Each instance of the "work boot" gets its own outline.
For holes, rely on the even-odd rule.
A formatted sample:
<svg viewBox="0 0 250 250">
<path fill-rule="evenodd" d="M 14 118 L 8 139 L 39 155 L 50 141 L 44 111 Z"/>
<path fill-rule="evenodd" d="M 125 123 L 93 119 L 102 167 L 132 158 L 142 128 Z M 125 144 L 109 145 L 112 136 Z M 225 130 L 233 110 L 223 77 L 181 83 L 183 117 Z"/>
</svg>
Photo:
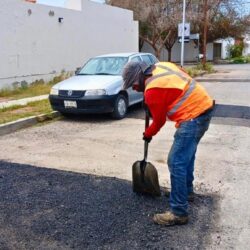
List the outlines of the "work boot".
<svg viewBox="0 0 250 250">
<path fill-rule="evenodd" d="M 178 216 L 169 211 L 166 212 L 161 214 L 155 214 L 153 218 L 154 223 L 161 225 L 167 226 L 180 225 L 187 224 L 188 222 L 188 216 Z"/>
<path fill-rule="evenodd" d="M 195 198 L 195 195 L 197 195 L 193 192 L 192 192 L 188 194 L 188 200 L 189 202 L 193 202 Z M 163 189 L 164 194 L 166 197 L 170 197 L 170 190 L 167 188 L 163 188 L 162 191 Z"/>
</svg>

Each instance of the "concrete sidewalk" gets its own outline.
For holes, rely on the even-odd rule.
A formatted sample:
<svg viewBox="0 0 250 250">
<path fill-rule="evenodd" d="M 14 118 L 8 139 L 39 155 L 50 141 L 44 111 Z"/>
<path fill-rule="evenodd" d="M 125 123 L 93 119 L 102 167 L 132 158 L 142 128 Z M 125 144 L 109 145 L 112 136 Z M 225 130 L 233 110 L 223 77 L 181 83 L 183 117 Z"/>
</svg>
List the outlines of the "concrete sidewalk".
<svg viewBox="0 0 250 250">
<path fill-rule="evenodd" d="M 16 105 L 24 105 L 22 106 L 26 105 L 31 102 L 47 99 L 48 97 L 48 95 L 40 95 L 42 96 L 37 96 L 31 97 L 15 100 L 0 102 L 0 109 L 10 107 Z"/>
<path fill-rule="evenodd" d="M 214 70 L 215 68 L 216 72 L 211 74 L 205 74 L 202 76 L 196 77 L 196 80 L 202 82 L 243 82 L 250 83 L 250 76 L 249 72 L 250 68 L 250 64 L 226 64 L 224 65 L 214 65 Z"/>
<path fill-rule="evenodd" d="M 42 114 L 19 119 L 14 121 L 2 124 L 0 124 L 0 136 L 14 132 L 21 129 L 36 125 L 38 123 L 46 121 L 51 120 L 60 116 L 60 113 L 56 111 L 52 111 L 51 113 L 47 114 Z M 44 100 L 48 98 L 48 95 L 43 95 L 39 96 L 31 97 L 17 100 L 13 100 L 5 102 L 0 102 L 0 109 L 6 108 L 17 105 L 21 105 L 24 106 L 31 102 L 37 101 Z"/>
</svg>

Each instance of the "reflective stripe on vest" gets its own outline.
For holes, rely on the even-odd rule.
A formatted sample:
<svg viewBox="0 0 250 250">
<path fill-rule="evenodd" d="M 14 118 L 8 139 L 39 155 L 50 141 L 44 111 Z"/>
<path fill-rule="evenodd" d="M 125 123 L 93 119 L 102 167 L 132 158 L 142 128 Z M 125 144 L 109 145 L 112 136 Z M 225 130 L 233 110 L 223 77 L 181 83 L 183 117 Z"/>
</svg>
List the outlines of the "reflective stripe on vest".
<svg viewBox="0 0 250 250">
<path fill-rule="evenodd" d="M 190 84 L 189 83 L 189 87 L 188 89 L 182 97 L 174 106 L 171 110 L 167 112 L 167 115 L 170 116 L 174 114 L 182 104 L 190 95 L 194 89 L 196 85 L 195 79 L 194 81 L 193 78 Z"/>
<path fill-rule="evenodd" d="M 155 65 L 158 67 L 166 70 L 170 72 L 165 72 L 151 77 L 150 80 L 147 84 L 160 77 L 168 75 L 176 75 L 182 79 L 183 81 L 187 81 L 188 88 L 184 95 L 183 95 L 170 111 L 167 112 L 167 115 L 170 116 L 174 114 L 188 97 L 190 96 L 196 85 L 196 81 L 193 79 L 189 79 L 181 73 L 179 72 L 177 72 L 166 66 L 160 65 Z"/>
<path fill-rule="evenodd" d="M 164 65 L 156 65 L 157 67 L 167 70 L 173 74 L 174 74 L 180 77 L 182 80 L 186 81 L 190 80 L 181 73 L 176 71 L 175 71 L 168 67 Z"/>
</svg>

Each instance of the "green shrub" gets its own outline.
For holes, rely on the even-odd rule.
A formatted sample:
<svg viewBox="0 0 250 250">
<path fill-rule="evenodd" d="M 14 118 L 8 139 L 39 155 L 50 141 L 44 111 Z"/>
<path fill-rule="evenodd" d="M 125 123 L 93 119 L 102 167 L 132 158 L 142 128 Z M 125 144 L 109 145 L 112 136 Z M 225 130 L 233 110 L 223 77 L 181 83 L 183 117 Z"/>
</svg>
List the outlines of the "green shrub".
<svg viewBox="0 0 250 250">
<path fill-rule="evenodd" d="M 41 85 L 45 84 L 45 81 L 42 79 L 38 80 L 36 80 L 29 85 L 31 86 Z"/>
<path fill-rule="evenodd" d="M 239 56 L 241 57 L 236 57 L 231 59 L 230 62 L 233 63 L 243 64 L 244 63 L 250 63 L 250 57 L 249 56 L 245 57 L 243 56 Z"/>
<path fill-rule="evenodd" d="M 192 77 L 198 76 L 200 74 L 201 70 L 196 69 L 198 68 L 193 67 L 191 68 L 186 68 L 185 71 Z"/>
<path fill-rule="evenodd" d="M 52 86 L 61 81 L 66 79 L 71 76 L 71 73 L 64 73 L 54 77 L 51 81 L 47 82 L 46 83 L 43 79 L 37 80 L 29 84 L 25 81 L 17 82 L 12 83 L 12 87 L 6 88 L 0 90 L 0 97 L 8 97 L 14 99 L 26 98 L 27 97 L 42 95 L 47 94 L 50 92 L 51 86 Z"/>
<path fill-rule="evenodd" d="M 244 47 L 244 44 L 241 42 L 240 44 L 236 44 L 229 47 L 229 53 L 231 58 L 240 57 L 242 56 L 242 52 Z"/>
<path fill-rule="evenodd" d="M 185 68 L 185 70 L 191 77 L 195 77 L 201 75 L 205 73 L 213 73 L 214 71 L 213 66 L 212 64 L 207 62 L 207 63 L 204 64 L 200 63 L 193 67 L 189 68 Z"/>
<path fill-rule="evenodd" d="M 250 56 L 246 56 L 245 59 L 246 57 L 246 62 L 249 63 L 250 63 Z"/>
<path fill-rule="evenodd" d="M 213 65 L 211 63 L 207 62 L 203 65 L 202 63 L 197 64 L 196 69 L 201 70 L 208 71 L 206 72 L 211 73 L 215 70 L 213 70 Z"/>
</svg>

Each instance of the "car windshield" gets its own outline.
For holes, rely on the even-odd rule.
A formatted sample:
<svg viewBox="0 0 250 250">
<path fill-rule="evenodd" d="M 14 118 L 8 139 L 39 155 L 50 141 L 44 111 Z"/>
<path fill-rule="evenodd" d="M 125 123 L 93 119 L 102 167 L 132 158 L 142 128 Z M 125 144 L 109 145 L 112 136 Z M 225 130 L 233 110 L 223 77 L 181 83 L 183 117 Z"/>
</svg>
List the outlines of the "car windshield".
<svg viewBox="0 0 250 250">
<path fill-rule="evenodd" d="M 78 75 L 121 75 L 124 66 L 127 62 L 128 61 L 128 57 L 96 57 L 98 58 L 94 58 L 90 59 L 78 73 Z"/>
</svg>

